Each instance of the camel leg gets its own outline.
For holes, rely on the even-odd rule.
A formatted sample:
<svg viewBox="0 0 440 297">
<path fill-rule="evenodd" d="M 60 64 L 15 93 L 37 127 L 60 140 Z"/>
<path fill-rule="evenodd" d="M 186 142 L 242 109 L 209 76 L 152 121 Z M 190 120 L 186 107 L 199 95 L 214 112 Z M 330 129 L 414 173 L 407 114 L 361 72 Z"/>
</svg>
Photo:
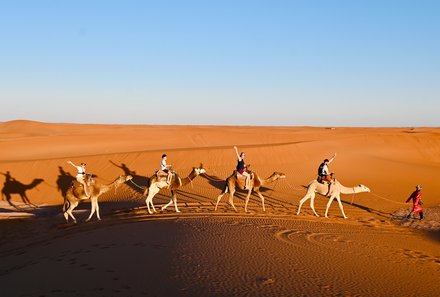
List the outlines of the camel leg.
<svg viewBox="0 0 440 297">
<path fill-rule="evenodd" d="M 217 198 L 216 206 L 215 207 L 215 211 L 217 211 L 218 205 L 221 200 L 221 199 L 225 194 L 226 193 L 221 193 Z"/>
<path fill-rule="evenodd" d="M 335 197 L 333 194 L 329 199 L 329 200 L 326 207 L 325 213 L 325 217 L 328 218 L 328 211 L 332 202 L 335 198 Z"/>
<path fill-rule="evenodd" d="M 344 218 L 346 219 L 349 218 L 345 215 L 343 207 L 341 200 L 340 195 L 337 195 L 336 198 L 338 202 L 339 206 Z"/>
<path fill-rule="evenodd" d="M 319 217 L 320 216 L 316 213 L 314 205 L 315 193 L 312 193 L 310 196 L 311 201 L 310 202 L 310 206 L 313 211 L 315 215 L 315 216 Z"/>
<path fill-rule="evenodd" d="M 301 208 L 303 204 L 304 203 L 311 197 L 309 196 L 311 195 L 307 194 L 300 200 L 298 208 L 297 215 L 299 215 Z"/>
<path fill-rule="evenodd" d="M 251 192 L 252 194 L 252 189 L 250 189 L 249 188 L 248 193 L 245 200 L 245 212 L 249 212 L 247 210 L 247 206 L 250 198 Z"/>
<path fill-rule="evenodd" d="M 66 210 L 66 212 L 73 220 L 75 224 L 77 223 L 76 219 L 73 215 L 72 211 L 77 207 L 78 203 L 78 202 L 74 201 L 76 202 L 71 202 L 71 204 L 69 208 L 69 209 Z"/>
<path fill-rule="evenodd" d="M 155 196 L 151 197 L 150 202 L 149 200 L 153 213 L 157 213 L 157 212 L 154 205 L 153 200 L 154 197 Z"/>
<path fill-rule="evenodd" d="M 96 211 L 97 217 L 99 221 L 101 220 L 100 216 L 99 209 L 98 199 L 96 199 Z"/>
<path fill-rule="evenodd" d="M 173 203 L 173 199 L 171 198 L 169 203 L 168 203 L 161 208 L 162 212 L 164 210 Z"/>
<path fill-rule="evenodd" d="M 173 199 L 175 207 L 176 212 L 182 212 L 178 209 L 177 202 L 177 194 L 173 191 L 172 190 L 173 195 Z"/>
<path fill-rule="evenodd" d="M 67 212 L 68 207 L 67 209 L 67 207 L 68 203 L 66 199 L 63 206 L 63 215 L 66 221 L 67 224 L 68 222 L 68 220 L 69 216 Z"/>
<path fill-rule="evenodd" d="M 234 211 L 238 212 L 237 211 L 237 210 L 235 206 L 233 201 L 233 197 L 235 192 L 236 191 L 231 189 L 230 192 L 229 200 L 229 204 L 233 207 Z"/>
<path fill-rule="evenodd" d="M 217 208 L 219 203 L 221 199 L 228 191 L 228 186 L 226 186 L 224 190 L 217 198 L 216 206 L 215 207 L 215 211 L 217 211 Z"/>
<path fill-rule="evenodd" d="M 262 195 L 260 191 L 256 191 L 256 192 L 261 199 L 262 203 L 262 207 L 264 212 L 266 211 L 265 208 L 265 199 L 263 195 Z"/>
<path fill-rule="evenodd" d="M 22 193 L 24 194 L 20 194 L 22 201 L 27 205 L 31 204 L 27 196 L 26 197 L 26 193 Z"/>
<path fill-rule="evenodd" d="M 90 220 L 95 212 L 96 210 L 96 199 L 97 198 L 93 197 L 91 199 L 91 212 L 89 216 L 86 220 L 86 222 L 90 221 Z"/>
<path fill-rule="evenodd" d="M 156 212 L 154 205 L 152 201 L 154 196 L 158 193 L 160 189 L 157 187 L 155 186 L 150 189 L 148 195 L 146 199 L 146 202 L 148 209 L 149 214 L 153 214 L 151 213 Z M 151 212 L 150 206 L 151 204 L 152 210 Z"/>
</svg>

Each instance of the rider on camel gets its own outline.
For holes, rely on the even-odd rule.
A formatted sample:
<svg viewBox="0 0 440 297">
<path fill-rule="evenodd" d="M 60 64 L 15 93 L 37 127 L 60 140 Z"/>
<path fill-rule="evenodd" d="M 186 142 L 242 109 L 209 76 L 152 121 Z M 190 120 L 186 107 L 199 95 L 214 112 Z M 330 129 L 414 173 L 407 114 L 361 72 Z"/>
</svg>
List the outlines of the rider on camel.
<svg viewBox="0 0 440 297">
<path fill-rule="evenodd" d="M 160 170 L 158 173 L 159 176 L 161 173 L 167 176 L 167 181 L 166 181 L 169 186 L 170 184 L 172 175 L 170 169 L 173 166 L 170 164 L 166 164 L 167 156 L 168 155 L 164 154 L 162 155 L 162 159 L 160 163 Z"/>
<path fill-rule="evenodd" d="M 236 170 L 237 172 L 245 177 L 245 185 L 244 190 L 248 189 L 249 187 L 250 179 L 250 175 L 248 171 L 247 172 L 247 167 L 244 161 L 245 155 L 244 151 L 239 154 L 238 150 L 236 146 L 234 146 L 235 152 L 237 156 L 237 163 Z"/>
<path fill-rule="evenodd" d="M 324 159 L 324 161 L 319 165 L 318 172 L 318 182 L 322 183 L 327 182 L 328 182 L 329 186 L 328 192 L 327 192 L 326 196 L 331 195 L 333 184 L 334 186 L 335 180 L 332 175 L 329 171 L 328 164 L 332 162 L 336 156 L 336 152 L 331 159 Z"/>
<path fill-rule="evenodd" d="M 77 170 L 76 180 L 81 184 L 83 185 L 85 194 L 88 197 L 90 197 L 90 195 L 87 190 L 87 187 L 85 179 L 86 177 L 86 168 L 85 170 L 86 164 L 87 163 L 81 162 L 79 166 L 75 165 L 73 162 L 69 161 L 67 161 L 67 163 L 75 167 Z"/>
</svg>

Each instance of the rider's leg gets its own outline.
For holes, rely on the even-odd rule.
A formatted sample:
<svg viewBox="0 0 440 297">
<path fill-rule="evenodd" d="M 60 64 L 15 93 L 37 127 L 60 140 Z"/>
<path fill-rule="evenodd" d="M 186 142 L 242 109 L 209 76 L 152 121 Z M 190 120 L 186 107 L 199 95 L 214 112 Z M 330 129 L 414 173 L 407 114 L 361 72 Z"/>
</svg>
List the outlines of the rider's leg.
<svg viewBox="0 0 440 297">
<path fill-rule="evenodd" d="M 167 184 L 170 185 L 172 175 L 171 172 L 168 172 L 167 175 Z"/>
<path fill-rule="evenodd" d="M 244 171 L 243 174 L 245 177 L 245 189 L 244 187 L 245 191 L 247 189 L 249 189 L 249 185 L 250 175 L 248 172 Z"/>
<path fill-rule="evenodd" d="M 90 195 L 87 191 L 87 186 L 85 181 L 83 180 L 85 179 L 82 179 L 78 181 L 83 185 L 85 194 L 87 197 L 90 197 Z"/>
</svg>

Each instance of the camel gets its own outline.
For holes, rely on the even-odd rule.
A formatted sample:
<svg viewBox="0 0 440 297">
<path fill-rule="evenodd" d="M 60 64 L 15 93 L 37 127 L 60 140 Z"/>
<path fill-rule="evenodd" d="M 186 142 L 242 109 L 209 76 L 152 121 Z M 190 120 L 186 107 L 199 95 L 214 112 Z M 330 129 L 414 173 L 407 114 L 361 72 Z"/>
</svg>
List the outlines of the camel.
<svg viewBox="0 0 440 297">
<path fill-rule="evenodd" d="M 253 173 L 253 178 L 251 178 L 249 182 L 250 186 L 248 190 L 247 188 L 248 193 L 245 200 L 245 212 L 247 212 L 247 207 L 252 190 L 261 198 L 263 211 L 265 211 L 264 196 L 261 194 L 260 189 L 262 186 L 266 186 L 271 183 L 279 179 L 286 178 L 285 174 L 279 172 L 275 172 L 266 179 L 262 180 L 256 173 Z M 226 184 L 224 189 L 221 194 L 217 198 L 217 202 L 215 208 L 215 212 L 222 197 L 229 191 L 230 194 L 229 199 L 229 203 L 236 212 L 237 210 L 233 202 L 233 197 L 237 186 L 240 189 L 244 190 L 245 180 L 242 178 L 237 179 L 236 171 L 226 179 Z"/>
<path fill-rule="evenodd" d="M 73 216 L 72 212 L 78 205 L 80 201 L 90 199 L 91 203 L 91 212 L 89 216 L 86 220 L 87 223 L 96 211 L 96 213 L 98 220 L 101 220 L 99 210 L 98 199 L 101 195 L 110 190 L 114 187 L 117 187 L 127 181 L 133 178 L 130 175 L 126 176 L 120 176 L 114 181 L 108 185 L 102 184 L 95 182 L 91 183 L 88 187 L 88 192 L 90 193 L 90 197 L 86 196 L 83 187 L 80 183 L 76 181 L 72 182 L 72 186 L 68 189 L 64 199 L 63 212 L 67 223 L 70 216 L 76 224 L 77 223 L 76 218 Z"/>
<path fill-rule="evenodd" d="M 176 190 L 192 182 L 197 176 L 206 172 L 202 165 L 199 167 L 194 167 L 187 177 L 182 179 L 180 177 L 177 173 L 173 173 L 169 186 L 167 183 L 167 176 L 162 176 L 158 177 L 156 174 L 149 178 L 149 187 L 147 187 L 143 195 L 148 197 L 145 199 L 147 205 L 149 214 L 156 212 L 153 202 L 154 196 L 163 188 L 169 187 L 171 194 L 170 202 L 161 208 L 162 211 L 166 209 L 169 206 L 174 203 L 175 209 L 176 212 L 180 212 L 177 205 L 177 199 Z M 152 208 L 152 212 L 150 209 L 150 204 Z"/>
<path fill-rule="evenodd" d="M 344 214 L 343 206 L 341 201 L 340 194 L 352 194 L 364 192 L 370 192 L 369 188 L 361 184 L 357 186 L 351 187 L 347 187 L 343 186 L 340 182 L 336 180 L 334 185 L 333 190 L 326 207 L 325 213 L 325 217 L 328 218 L 327 214 L 332 201 L 336 198 L 344 218 L 349 218 Z M 310 204 L 311 208 L 316 216 L 320 216 L 315 212 L 314 204 L 315 192 L 324 196 L 328 193 L 328 185 L 320 183 L 316 180 L 314 180 L 309 183 L 307 187 L 307 191 L 304 197 L 300 200 L 297 215 L 299 215 L 303 203 L 309 199 L 311 199 Z"/>
<path fill-rule="evenodd" d="M 29 184 L 24 184 L 12 178 L 13 179 L 7 179 L 4 184 L 4 186 L 2 190 L 2 197 L 3 201 L 5 196 L 6 197 L 6 201 L 12 206 L 16 206 L 11 202 L 11 194 L 19 194 L 21 198 L 24 203 L 29 205 L 33 205 L 30 201 L 26 194 L 26 191 L 31 189 L 35 187 L 44 181 L 43 179 L 36 178 Z"/>
</svg>

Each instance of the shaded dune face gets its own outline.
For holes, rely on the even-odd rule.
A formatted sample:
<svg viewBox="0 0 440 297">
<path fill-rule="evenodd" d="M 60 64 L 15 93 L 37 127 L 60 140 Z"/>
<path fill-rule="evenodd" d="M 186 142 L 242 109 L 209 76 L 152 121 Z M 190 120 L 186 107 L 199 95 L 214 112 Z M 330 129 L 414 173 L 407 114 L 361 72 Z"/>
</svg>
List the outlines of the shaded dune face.
<svg viewBox="0 0 440 297">
<path fill-rule="evenodd" d="M 30 218 L 21 222 L 4 219 L 20 212 L 5 201 L 1 202 L 0 254 L 2 258 L 0 277 L 3 292 L 19 295 L 83 295 L 87 296 L 136 295 L 212 295 L 217 296 L 272 295 L 409 295 L 438 296 L 439 242 L 436 230 L 440 199 L 435 190 L 438 182 L 434 180 L 440 164 L 440 129 L 419 128 L 413 129 L 348 128 L 256 127 L 81 125 L 53 124 L 18 121 L 0 124 L 0 187 L 5 188 L 7 179 L 31 186 L 24 191 L 29 202 L 41 207 L 26 206 L 19 195 L 9 190 L 11 200 Z M 129 175 L 133 178 L 99 197 L 102 222 L 81 223 L 90 215 L 90 202 L 80 203 L 74 213 L 80 225 L 64 224 L 60 210 L 64 195 L 77 174 L 66 160 L 87 163 L 87 172 L 96 174 L 99 183 L 108 184 L 118 175 Z M 336 202 L 329 209 L 329 219 L 316 218 L 306 202 L 299 216 L 295 216 L 299 200 L 305 195 L 307 184 L 316 177 L 318 165 L 336 152 L 337 156 L 329 167 L 344 186 L 366 185 L 371 192 L 340 196 L 348 219 L 344 221 Z M 152 216 L 147 213 L 143 192 L 160 163 L 162 153 L 167 153 L 169 162 L 182 178 L 188 176 L 194 166 L 202 163 L 206 172 L 179 189 L 177 197 L 180 214 L 169 208 Z M 224 197 L 214 214 L 215 201 L 236 166 L 235 145 L 246 152 L 246 161 L 261 178 L 267 178 L 274 172 L 282 172 L 286 177 L 260 188 L 267 209 L 263 213 L 260 196 L 251 195 L 248 207 L 249 214 L 243 211 L 247 192 L 239 190 L 234 193 L 235 212 Z M 422 184 L 426 221 L 401 219 L 412 205 L 403 203 L 417 184 Z M 154 198 L 154 204 L 160 207 L 170 202 L 170 191 L 164 188 Z M 315 210 L 323 216 L 328 199 L 318 194 L 315 198 Z M 418 232 L 417 228 L 424 228 L 428 233 Z"/>
</svg>

